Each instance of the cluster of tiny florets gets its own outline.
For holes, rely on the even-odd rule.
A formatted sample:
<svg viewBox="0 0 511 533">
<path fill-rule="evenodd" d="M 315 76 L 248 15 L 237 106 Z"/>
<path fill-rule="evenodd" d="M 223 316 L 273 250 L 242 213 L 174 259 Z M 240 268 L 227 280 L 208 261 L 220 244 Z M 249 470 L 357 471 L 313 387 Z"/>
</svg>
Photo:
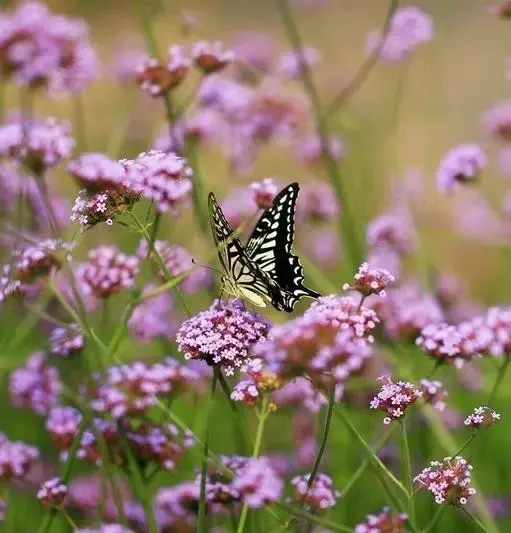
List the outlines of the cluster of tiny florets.
<svg viewBox="0 0 511 533">
<path fill-rule="evenodd" d="M 388 415 L 384 419 L 384 424 L 389 424 L 394 420 L 399 420 L 404 416 L 406 409 L 412 405 L 421 397 L 423 393 L 415 387 L 411 382 L 401 381 L 394 382 L 390 376 L 381 376 L 379 379 L 382 385 L 380 390 L 370 403 L 370 408 L 382 410 Z"/>
<path fill-rule="evenodd" d="M 371 268 L 368 263 L 362 263 L 354 277 L 354 281 L 353 285 L 345 284 L 343 286 L 343 290 L 356 290 L 365 297 L 375 294 L 383 297 L 387 294 L 385 290 L 387 286 L 395 281 L 394 276 L 384 269 L 378 268 Z"/>
<path fill-rule="evenodd" d="M 404 513 L 400 513 L 394 516 L 393 515 L 390 508 L 386 507 L 378 514 L 371 514 L 367 515 L 365 522 L 355 526 L 354 533 L 406 533 L 406 523 L 409 517 Z"/>
<path fill-rule="evenodd" d="M 436 175 L 437 183 L 437 187 L 440 192 L 448 193 L 456 189 L 462 183 L 474 181 L 480 174 L 486 165 L 486 157 L 479 145 L 472 143 L 460 145 L 450 150 L 444 157 L 439 164 Z"/>
<path fill-rule="evenodd" d="M 35 447 L 31 446 L 20 441 L 11 441 L 2 433 L 0 433 L 0 480 L 7 481 L 13 479 L 24 477 L 36 463 L 39 457 L 39 450 Z"/>
<path fill-rule="evenodd" d="M 433 406 L 433 408 L 440 412 L 444 411 L 445 407 L 445 398 L 448 394 L 448 392 L 445 388 L 444 384 L 438 380 L 422 379 L 420 382 L 420 390 L 422 393 L 422 397 L 425 402 Z"/>
<path fill-rule="evenodd" d="M 310 508 L 315 511 L 320 511 L 334 507 L 341 495 L 340 491 L 334 489 L 332 479 L 327 475 L 323 473 L 317 473 L 310 485 L 309 479 L 312 474 L 309 473 L 301 476 L 297 476 L 292 479 L 290 483 L 294 486 L 296 493 L 296 502 L 304 503 Z"/>
<path fill-rule="evenodd" d="M 474 409 L 473 413 L 472 413 L 464 420 L 464 424 L 477 429 L 482 428 L 486 428 L 490 427 L 494 424 L 501 419 L 501 415 L 491 408 L 486 406 L 482 406 Z"/>
<path fill-rule="evenodd" d="M 56 477 L 44 482 L 37 493 L 37 497 L 41 502 L 44 505 L 48 507 L 58 507 L 62 504 L 68 492 L 68 487 L 60 478 Z"/>
<path fill-rule="evenodd" d="M 66 327 L 56 327 L 51 333 L 49 339 L 49 352 L 52 354 L 67 357 L 78 353 L 85 347 L 85 338 L 82 331 L 79 326 L 75 324 L 72 324 Z"/>
</svg>

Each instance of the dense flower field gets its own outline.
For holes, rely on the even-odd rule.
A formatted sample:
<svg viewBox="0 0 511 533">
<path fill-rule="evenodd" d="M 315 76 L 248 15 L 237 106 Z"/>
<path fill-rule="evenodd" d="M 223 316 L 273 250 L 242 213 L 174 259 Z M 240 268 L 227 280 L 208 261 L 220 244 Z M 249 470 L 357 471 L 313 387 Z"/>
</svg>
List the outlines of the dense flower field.
<svg viewBox="0 0 511 533">
<path fill-rule="evenodd" d="M 7 2 L 0 14 L 0 222 L 0 531 L 26 533 L 348 532 L 363 533 L 505 532 L 511 529 L 509 400 L 511 193 L 505 186 L 511 172 L 511 102 L 501 99 L 510 86 L 505 62 L 494 59 L 497 49 L 505 57 L 511 2 L 484 6 L 477 2 L 424 2 L 413 5 L 394 0 L 339 7 L 331 0 L 272 0 L 248 25 L 241 12 L 191 9 L 136 0 L 120 5 L 91 5 L 86 18 L 65 3 Z M 466 15 L 473 33 L 459 30 L 477 48 L 479 23 L 495 47 L 468 58 L 487 101 L 474 105 L 477 88 L 464 88 L 466 51 L 449 53 L 449 34 Z M 327 38 L 333 15 L 340 17 L 338 29 L 363 44 L 344 67 L 335 34 Z M 445 107 L 437 93 L 449 77 L 436 65 L 445 52 L 446 67 L 461 75 Z M 464 116 L 455 135 L 449 127 L 451 105 Z M 417 73 L 427 88 L 407 95 Z M 104 30 L 118 16 L 119 36 Z M 411 108 L 415 123 L 406 124 L 404 107 Z M 230 21 L 232 31 L 222 32 L 223 19 Z"/>
</svg>

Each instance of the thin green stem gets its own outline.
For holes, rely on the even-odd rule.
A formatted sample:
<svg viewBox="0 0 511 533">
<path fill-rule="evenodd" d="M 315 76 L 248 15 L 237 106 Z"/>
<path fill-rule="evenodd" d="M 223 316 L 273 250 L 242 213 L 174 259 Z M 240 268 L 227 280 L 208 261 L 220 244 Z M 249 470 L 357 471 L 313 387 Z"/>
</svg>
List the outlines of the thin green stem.
<svg viewBox="0 0 511 533">
<path fill-rule="evenodd" d="M 414 521 L 415 517 L 414 504 L 413 477 L 411 465 L 411 457 L 405 418 L 400 421 L 402 436 L 403 453 L 404 473 L 408 490 L 408 515 L 411 521 Z"/>
<path fill-rule="evenodd" d="M 489 396 L 487 404 L 488 406 L 492 405 L 496 397 L 500 386 L 504 378 L 511 359 L 508 355 L 503 355 L 504 359 L 502 364 L 498 372 L 497 377 Z"/>
<path fill-rule="evenodd" d="M 453 456 L 454 457 L 456 457 L 460 455 L 472 442 L 479 433 L 476 429 L 469 438 Z"/>
<path fill-rule="evenodd" d="M 218 377 L 218 371 L 215 367 L 212 378 L 209 402 L 207 408 L 207 423 L 204 441 L 204 451 L 201 468 L 200 489 L 200 495 L 198 511 L 198 522 L 197 529 L 198 533 L 206 533 L 208 530 L 206 512 L 207 503 L 206 500 L 206 486 L 208 466 L 209 450 L 209 442 L 211 426 L 211 415 L 213 408 Z"/>
<path fill-rule="evenodd" d="M 277 503 L 276 506 L 281 509 L 282 509 L 295 516 L 303 518 L 307 520 L 320 526 L 323 526 L 334 532 L 347 533 L 353 533 L 353 528 L 341 525 L 336 522 L 331 521 L 306 511 L 300 508 L 294 506 L 290 504 L 282 503 Z M 287 530 L 286 526 L 283 527 Z"/>
<path fill-rule="evenodd" d="M 429 523 L 424 529 L 421 533 L 431 533 L 440 521 L 445 511 L 447 506 L 445 504 L 441 505 L 440 505 L 433 517 Z"/>
<path fill-rule="evenodd" d="M 459 505 L 458 508 L 470 521 L 482 531 L 485 533 L 489 533 L 488 532 L 484 525 L 465 508 L 467 507 Z"/>
<path fill-rule="evenodd" d="M 362 254 L 358 244 L 354 221 L 341 178 L 338 166 L 330 151 L 329 142 L 330 135 L 327 122 L 323 117 L 321 104 L 311 71 L 303 55 L 304 48 L 301 36 L 296 25 L 289 5 L 288 0 L 277 0 L 277 5 L 290 42 L 299 55 L 303 84 L 310 101 L 313 110 L 317 133 L 320 141 L 323 162 L 343 215 L 339 219 L 341 233 L 343 237 L 346 251 L 346 267 L 352 272 L 361 261 Z"/>
<path fill-rule="evenodd" d="M 258 413 L 258 423 L 252 456 L 255 458 L 259 456 L 262 442 L 262 435 L 263 437 L 265 423 L 268 416 L 268 398 L 267 394 L 264 394 L 262 400 L 260 410 Z M 248 506 L 245 502 L 242 507 L 237 529 L 237 533 L 243 533 L 247 517 L 248 510 Z"/>
</svg>

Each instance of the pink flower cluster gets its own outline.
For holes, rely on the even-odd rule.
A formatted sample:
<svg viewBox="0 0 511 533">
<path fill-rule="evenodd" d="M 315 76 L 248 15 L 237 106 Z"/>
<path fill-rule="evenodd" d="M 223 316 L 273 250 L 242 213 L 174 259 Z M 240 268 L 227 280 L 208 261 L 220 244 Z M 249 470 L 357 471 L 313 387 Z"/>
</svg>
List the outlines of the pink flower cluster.
<svg viewBox="0 0 511 533">
<path fill-rule="evenodd" d="M 44 505 L 48 507 L 57 507 L 61 506 L 68 492 L 68 487 L 60 478 L 54 477 L 44 482 L 37 493 L 37 497 L 41 502 Z"/>
<path fill-rule="evenodd" d="M 357 525 L 354 530 L 354 533 L 406 533 L 406 524 L 408 517 L 405 513 L 400 513 L 394 516 L 393 516 L 390 508 L 386 507 L 378 514 L 369 514 L 366 518 L 365 522 Z"/>
<path fill-rule="evenodd" d="M 440 192 L 447 193 L 451 192 L 457 188 L 459 184 L 475 180 L 486 166 L 486 157 L 480 146 L 474 143 L 465 143 L 457 146 L 449 151 L 440 162 L 436 173 L 437 187 Z"/>
<path fill-rule="evenodd" d="M 431 405 L 436 410 L 439 412 L 443 412 L 445 408 L 445 398 L 448 394 L 448 392 L 445 388 L 442 382 L 437 380 L 423 379 L 420 382 L 420 391 L 422 392 L 422 396 L 425 402 Z"/>
<path fill-rule="evenodd" d="M 401 381 L 394 382 L 389 375 L 378 378 L 382 385 L 380 390 L 370 403 L 370 408 L 382 410 L 387 414 L 383 421 L 384 424 L 389 424 L 394 420 L 398 420 L 404 416 L 406 409 L 412 405 L 421 397 L 423 393 L 415 387 L 411 382 Z"/>
<path fill-rule="evenodd" d="M 482 407 L 475 408 L 472 414 L 471 414 L 463 421 L 466 426 L 472 427 L 477 429 L 482 428 L 486 428 L 490 427 L 496 423 L 501 417 L 501 415 L 489 407 L 481 406 Z"/>
<path fill-rule="evenodd" d="M 7 481 L 16 478 L 23 478 L 35 464 L 39 457 L 39 450 L 35 447 L 26 444 L 20 441 L 9 441 L 3 433 L 0 433 L 0 480 Z"/>
<path fill-rule="evenodd" d="M 85 347 L 85 338 L 80 328 L 76 324 L 72 324 L 66 327 L 56 327 L 51 333 L 49 339 L 49 352 L 52 354 L 67 357 L 78 353 Z"/>
<path fill-rule="evenodd" d="M 395 281 L 394 276 L 384 269 L 376 268 L 371 268 L 367 262 L 364 262 L 359 268 L 354 277 L 354 281 L 353 285 L 345 284 L 343 286 L 343 290 L 353 290 L 357 291 L 365 297 L 375 294 L 385 298 L 386 292 L 385 290 L 387 286 Z"/>
<path fill-rule="evenodd" d="M 312 483 L 309 488 L 309 481 L 311 474 L 307 474 L 294 477 L 291 482 L 295 489 L 296 493 L 295 500 L 301 503 L 305 503 L 310 508 L 315 511 L 323 511 L 335 506 L 338 500 L 341 495 L 340 491 L 334 490 L 332 479 L 327 475 L 323 473 L 317 473 Z"/>
</svg>

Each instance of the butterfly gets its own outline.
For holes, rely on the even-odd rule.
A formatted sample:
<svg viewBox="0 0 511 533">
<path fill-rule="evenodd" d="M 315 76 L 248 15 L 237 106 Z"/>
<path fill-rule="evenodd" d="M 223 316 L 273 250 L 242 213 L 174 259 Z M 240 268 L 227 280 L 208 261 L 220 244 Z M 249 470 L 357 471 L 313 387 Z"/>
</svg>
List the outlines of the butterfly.
<svg viewBox="0 0 511 533">
<path fill-rule="evenodd" d="M 213 193 L 209 193 L 209 209 L 211 226 L 220 261 L 226 273 L 222 278 L 224 290 L 233 296 L 247 299 L 257 306 L 265 307 L 268 300 L 277 310 L 292 311 L 299 300 L 303 297 L 317 298 L 321 295 L 303 285 L 303 268 L 297 256 L 291 252 L 294 236 L 294 225 L 295 209 L 299 188 L 298 183 L 292 183 L 283 189 L 275 198 L 271 207 L 265 210 L 255 226 L 251 235 L 244 246 L 225 217 Z"/>
</svg>

